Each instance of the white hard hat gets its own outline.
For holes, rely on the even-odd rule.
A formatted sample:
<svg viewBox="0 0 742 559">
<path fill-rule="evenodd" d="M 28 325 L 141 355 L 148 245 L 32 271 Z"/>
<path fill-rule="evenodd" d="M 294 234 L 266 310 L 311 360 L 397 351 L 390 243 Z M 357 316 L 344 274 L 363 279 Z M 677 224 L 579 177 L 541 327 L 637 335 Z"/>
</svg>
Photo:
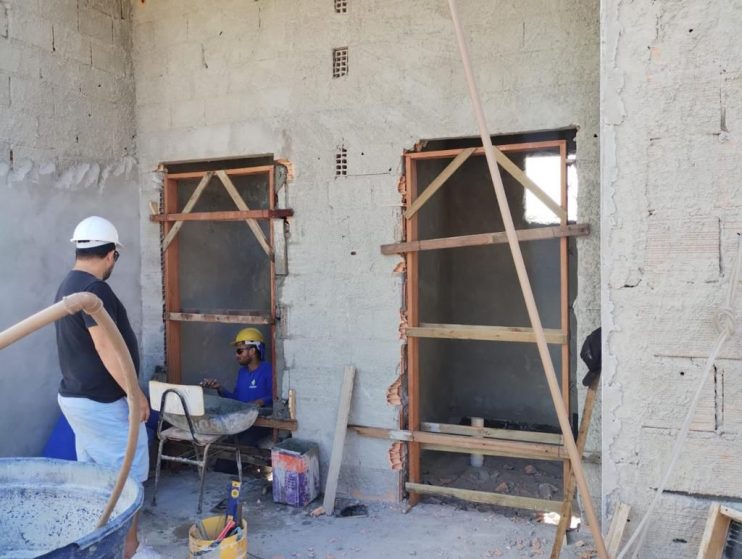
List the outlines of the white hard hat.
<svg viewBox="0 0 742 559">
<path fill-rule="evenodd" d="M 96 216 L 90 216 L 81 221 L 76 227 L 70 241 L 76 244 L 76 248 L 83 249 L 96 247 L 111 243 L 114 243 L 118 248 L 123 246 L 119 241 L 119 236 L 115 227 L 111 222 L 104 218 Z"/>
</svg>

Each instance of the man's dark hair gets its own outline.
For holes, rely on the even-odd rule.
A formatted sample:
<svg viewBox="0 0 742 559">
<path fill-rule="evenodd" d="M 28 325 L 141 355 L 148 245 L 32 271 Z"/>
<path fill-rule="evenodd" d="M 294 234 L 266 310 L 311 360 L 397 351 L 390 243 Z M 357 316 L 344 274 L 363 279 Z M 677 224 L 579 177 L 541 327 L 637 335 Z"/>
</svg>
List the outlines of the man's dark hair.
<svg viewBox="0 0 742 559">
<path fill-rule="evenodd" d="M 85 248 L 76 248 L 76 258 L 80 260 L 86 260 L 96 258 L 104 258 L 105 256 L 116 248 L 115 243 L 108 243 L 97 247 Z"/>
</svg>

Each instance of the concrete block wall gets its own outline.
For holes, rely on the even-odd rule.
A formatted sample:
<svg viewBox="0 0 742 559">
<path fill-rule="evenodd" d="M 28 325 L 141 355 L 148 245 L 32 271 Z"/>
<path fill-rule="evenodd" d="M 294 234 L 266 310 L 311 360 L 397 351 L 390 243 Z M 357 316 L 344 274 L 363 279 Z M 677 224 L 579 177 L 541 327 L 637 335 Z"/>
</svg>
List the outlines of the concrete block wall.
<svg viewBox="0 0 742 559">
<path fill-rule="evenodd" d="M 734 2 L 660 0 L 651 4 L 604 0 L 601 18 L 602 255 L 603 377 L 603 480 L 608 514 L 620 500 L 633 506 L 633 528 L 648 506 L 669 459 L 670 451 L 716 336 L 713 319 L 727 289 L 738 236 L 742 232 L 739 148 L 742 125 L 742 48 L 738 40 L 742 22 L 742 6 Z M 688 440 L 652 524 L 645 548 L 639 555 L 644 558 L 695 557 L 710 501 L 742 499 L 739 462 L 741 429 L 738 397 L 742 388 L 742 340 L 738 333 L 724 348 L 704 393 Z M 733 312 L 740 317 L 739 301 Z"/>
<path fill-rule="evenodd" d="M 295 210 L 288 247 L 289 274 L 279 287 L 279 300 L 285 311 L 282 324 L 283 389 L 297 388 L 299 437 L 320 442 L 322 463 L 328 464 L 343 366 L 350 363 L 359 368 L 350 421 L 380 427 L 397 427 L 398 410 L 387 405 L 384 392 L 400 373 L 399 311 L 402 298 L 401 279 L 392 273 L 400 258 L 380 256 L 379 245 L 400 239 L 400 199 L 397 189 L 402 152 L 420 139 L 477 135 L 445 1 L 350 0 L 347 14 L 334 14 L 332 0 L 288 0 L 206 3 L 193 0 L 160 0 L 134 3 L 133 51 L 137 101 L 137 148 L 142 170 L 142 268 L 145 361 L 154 366 L 162 357 L 159 231 L 145 218 L 146 203 L 159 197 L 155 169 L 159 162 L 270 153 L 291 160 L 296 179 L 288 185 L 287 205 Z M 598 319 L 598 108 L 598 5 L 594 0 L 485 3 L 465 0 L 460 5 L 492 133 L 520 132 L 577 126 L 581 219 L 593 225 L 593 236 L 579 241 L 581 275 L 577 308 L 580 338 L 597 325 Z M 388 468 L 388 443 L 349 435 L 339 491 L 365 497 L 394 500 L 399 493 L 399 476 Z M 349 75 L 332 79 L 332 50 L 348 46 Z M 341 145 L 348 150 L 348 176 L 335 178 L 335 153 Z"/>
<path fill-rule="evenodd" d="M 115 222 L 126 247 L 110 282 L 126 306 L 136 332 L 141 326 L 137 168 L 134 156 L 134 89 L 130 51 L 130 14 L 128 2 L 81 0 L 4 0 L 0 2 L 0 218 L 0 251 L 5 263 L 0 269 L 0 328 L 4 328 L 52 303 L 59 283 L 73 263 L 74 251 L 69 239 L 77 222 L 87 215 L 100 214 Z M 32 455 L 40 452 L 59 413 L 56 397 L 60 377 L 53 331 L 50 327 L 0 352 L 0 423 L 14 426 L 0 433 L 0 455 Z"/>
</svg>

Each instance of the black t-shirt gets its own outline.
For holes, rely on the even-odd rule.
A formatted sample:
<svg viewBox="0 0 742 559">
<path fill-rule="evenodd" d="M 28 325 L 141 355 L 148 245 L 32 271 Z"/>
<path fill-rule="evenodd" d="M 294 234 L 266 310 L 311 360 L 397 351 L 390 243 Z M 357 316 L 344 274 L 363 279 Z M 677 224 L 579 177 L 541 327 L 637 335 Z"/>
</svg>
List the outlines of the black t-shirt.
<svg viewBox="0 0 742 559">
<path fill-rule="evenodd" d="M 62 396 L 88 398 L 99 402 L 108 403 L 118 400 L 126 394 L 106 369 L 96 350 L 88 328 L 96 325 L 95 320 L 88 314 L 81 311 L 72 315 L 66 316 L 55 323 L 59 360 L 62 376 L 59 392 Z M 55 303 L 68 295 L 79 292 L 91 292 L 100 298 L 105 308 L 118 328 L 130 352 L 137 374 L 139 369 L 139 356 L 136 338 L 129 322 L 125 308 L 107 283 L 86 272 L 75 270 L 71 270 L 60 286 L 55 298 Z"/>
</svg>

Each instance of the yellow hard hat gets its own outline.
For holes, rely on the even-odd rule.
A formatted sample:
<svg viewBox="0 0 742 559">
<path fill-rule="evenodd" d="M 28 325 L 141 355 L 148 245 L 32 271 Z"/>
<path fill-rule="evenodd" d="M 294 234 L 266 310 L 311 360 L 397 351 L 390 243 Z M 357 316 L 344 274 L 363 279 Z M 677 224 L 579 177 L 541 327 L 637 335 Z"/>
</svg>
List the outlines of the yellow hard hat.
<svg viewBox="0 0 742 559">
<path fill-rule="evenodd" d="M 236 346 L 241 344 L 252 345 L 264 344 L 264 338 L 260 331 L 255 328 L 249 327 L 240 330 L 235 337 L 232 345 Z"/>
</svg>

